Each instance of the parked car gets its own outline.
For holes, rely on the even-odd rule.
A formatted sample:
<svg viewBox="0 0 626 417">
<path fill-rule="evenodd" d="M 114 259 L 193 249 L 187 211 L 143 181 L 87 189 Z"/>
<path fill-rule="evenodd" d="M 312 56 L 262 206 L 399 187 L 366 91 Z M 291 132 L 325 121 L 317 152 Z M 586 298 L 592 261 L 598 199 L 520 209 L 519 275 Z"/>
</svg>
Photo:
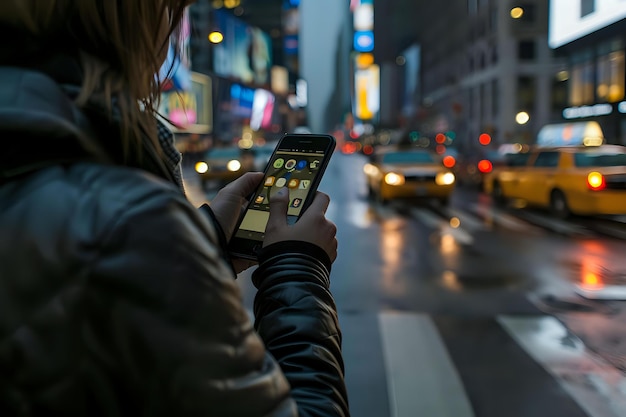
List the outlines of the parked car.
<svg viewBox="0 0 626 417">
<path fill-rule="evenodd" d="M 493 170 L 485 179 L 485 191 L 492 196 L 496 203 L 505 204 L 508 200 L 517 199 L 530 206 L 549 208 L 554 215 L 564 218 L 571 214 L 582 215 L 599 215 L 626 214 L 626 147 L 618 145 L 590 146 L 537 147 L 526 153 L 507 155 L 508 165 Z"/>
<path fill-rule="evenodd" d="M 364 171 L 370 195 L 383 203 L 395 199 L 437 200 L 443 204 L 447 204 L 455 186 L 455 176 L 452 171 L 443 164 L 442 157 L 428 149 L 410 148 L 386 148 L 379 147 L 371 158 L 371 161 L 364 166 Z"/>
</svg>

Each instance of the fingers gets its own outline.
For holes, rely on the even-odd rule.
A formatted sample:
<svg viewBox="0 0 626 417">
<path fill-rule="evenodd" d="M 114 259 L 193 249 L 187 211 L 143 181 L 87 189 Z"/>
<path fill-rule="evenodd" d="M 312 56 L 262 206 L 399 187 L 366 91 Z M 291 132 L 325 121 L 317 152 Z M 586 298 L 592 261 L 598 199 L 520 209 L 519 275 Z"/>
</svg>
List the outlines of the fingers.
<svg viewBox="0 0 626 417">
<path fill-rule="evenodd" d="M 233 181 L 224 188 L 226 190 L 244 198 L 250 194 L 258 187 L 260 182 L 263 177 L 263 173 L 259 172 L 248 172 Z"/>
<path fill-rule="evenodd" d="M 327 194 L 318 191 L 313 201 L 310 206 L 307 210 L 314 212 L 319 212 L 326 213 L 328 207 L 330 203 L 330 198 Z"/>
<path fill-rule="evenodd" d="M 275 228 L 279 228 L 287 224 L 287 211 L 289 199 L 288 189 L 282 188 L 274 194 L 270 194 L 270 214 L 266 229 L 267 230 L 271 230 Z"/>
</svg>

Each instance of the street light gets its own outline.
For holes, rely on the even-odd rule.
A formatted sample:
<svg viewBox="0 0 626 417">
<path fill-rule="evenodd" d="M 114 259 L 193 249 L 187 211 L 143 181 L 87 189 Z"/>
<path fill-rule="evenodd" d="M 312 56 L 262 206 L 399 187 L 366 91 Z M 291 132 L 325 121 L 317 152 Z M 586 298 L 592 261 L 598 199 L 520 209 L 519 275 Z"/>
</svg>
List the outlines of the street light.
<svg viewBox="0 0 626 417">
<path fill-rule="evenodd" d="M 208 39 L 211 43 L 216 44 L 218 44 L 222 42 L 224 38 L 223 34 L 217 31 L 213 31 L 215 32 L 211 32 L 208 36 Z"/>
<path fill-rule="evenodd" d="M 519 7 L 515 7 L 511 9 L 510 14 L 513 19 L 518 19 L 522 17 L 524 13 L 524 12 L 523 8 Z"/>
<path fill-rule="evenodd" d="M 518 124 L 523 125 L 527 123 L 529 121 L 530 117 L 528 113 L 524 111 L 522 111 L 518 113 L 517 114 L 515 118 L 515 119 Z"/>
</svg>

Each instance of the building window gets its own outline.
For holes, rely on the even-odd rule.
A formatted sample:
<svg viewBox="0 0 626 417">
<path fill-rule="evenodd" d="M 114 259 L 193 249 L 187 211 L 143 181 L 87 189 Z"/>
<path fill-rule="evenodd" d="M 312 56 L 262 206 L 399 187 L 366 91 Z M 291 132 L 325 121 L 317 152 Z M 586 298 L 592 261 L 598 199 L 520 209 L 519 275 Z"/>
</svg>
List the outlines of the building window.
<svg viewBox="0 0 626 417">
<path fill-rule="evenodd" d="M 487 106 L 486 99 L 486 85 L 484 84 L 480 84 L 479 89 L 479 113 L 481 113 L 477 116 L 480 118 L 481 122 L 483 122 L 487 119 L 486 110 L 486 104 Z"/>
<path fill-rule="evenodd" d="M 581 8 L 580 6 L 581 13 L 581 17 L 587 16 L 595 11 L 595 0 L 581 0 Z"/>
<path fill-rule="evenodd" d="M 498 80 L 492 80 L 491 92 L 492 100 L 491 98 L 492 109 L 492 113 L 494 116 L 498 115 L 499 111 L 499 89 Z"/>
<path fill-rule="evenodd" d="M 567 79 L 557 76 L 553 77 L 551 94 L 552 102 L 552 112 L 556 114 L 560 113 L 568 104 L 567 95 L 567 91 L 568 84 Z"/>
<path fill-rule="evenodd" d="M 517 103 L 518 107 L 518 111 L 532 111 L 534 108 L 536 93 L 535 79 L 530 76 L 519 76 L 518 79 L 518 98 Z"/>
<path fill-rule="evenodd" d="M 593 64 L 591 60 L 587 60 L 573 65 L 571 72 L 569 98 L 570 105 L 574 106 L 578 106 L 586 104 L 591 104 L 595 101 L 594 92 L 594 73 Z"/>
<path fill-rule="evenodd" d="M 535 4 L 530 3 L 526 3 L 524 4 L 520 4 L 519 8 L 520 7 L 522 8 L 524 12 L 519 21 L 525 22 L 527 23 L 531 23 L 535 22 L 536 18 L 536 8 Z"/>
<path fill-rule="evenodd" d="M 521 60 L 534 60 L 536 56 L 536 52 L 535 43 L 533 40 L 521 40 L 518 45 L 518 58 Z"/>
<path fill-rule="evenodd" d="M 616 51 L 599 57 L 597 63 L 597 76 L 596 93 L 598 101 L 609 102 L 613 103 L 624 99 L 625 83 L 625 60 L 624 51 Z"/>
</svg>

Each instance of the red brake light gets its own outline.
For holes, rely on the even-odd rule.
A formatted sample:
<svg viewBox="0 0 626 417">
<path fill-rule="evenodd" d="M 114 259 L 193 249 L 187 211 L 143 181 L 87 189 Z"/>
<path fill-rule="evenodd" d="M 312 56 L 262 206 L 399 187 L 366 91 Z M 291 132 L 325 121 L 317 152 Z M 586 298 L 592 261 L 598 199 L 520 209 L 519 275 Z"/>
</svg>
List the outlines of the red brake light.
<svg viewBox="0 0 626 417">
<path fill-rule="evenodd" d="M 493 167 L 492 163 L 488 160 L 482 160 L 478 162 L 477 166 L 478 170 L 482 173 L 488 173 L 492 171 Z"/>
<path fill-rule="evenodd" d="M 443 157 L 443 163 L 445 167 L 450 168 L 454 167 L 456 163 L 456 161 L 454 157 L 450 155 Z"/>
<path fill-rule="evenodd" d="M 587 179 L 587 184 L 588 188 L 594 191 L 597 191 L 602 190 L 606 188 L 606 182 L 604 177 L 601 173 L 597 172 L 592 172 L 588 174 Z"/>
</svg>

